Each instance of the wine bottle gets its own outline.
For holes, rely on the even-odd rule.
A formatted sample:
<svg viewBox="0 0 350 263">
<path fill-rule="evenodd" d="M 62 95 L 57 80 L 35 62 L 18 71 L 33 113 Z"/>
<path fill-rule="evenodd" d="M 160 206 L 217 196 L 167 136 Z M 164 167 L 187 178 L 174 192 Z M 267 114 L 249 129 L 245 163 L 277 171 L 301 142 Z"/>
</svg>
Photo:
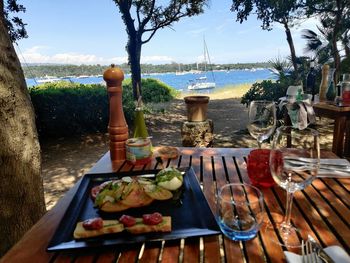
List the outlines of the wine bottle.
<svg viewBox="0 0 350 263">
<path fill-rule="evenodd" d="M 304 93 L 307 94 L 312 95 L 312 101 L 314 100 L 314 96 L 317 94 L 315 83 L 316 83 L 316 71 L 314 66 L 314 62 L 312 60 L 310 63 L 310 68 L 307 74 L 306 81 L 306 85 Z"/>
<path fill-rule="evenodd" d="M 331 79 L 326 95 L 327 100 L 330 101 L 334 101 L 335 97 L 336 97 L 336 93 L 334 85 L 334 81 L 332 80 Z"/>
</svg>

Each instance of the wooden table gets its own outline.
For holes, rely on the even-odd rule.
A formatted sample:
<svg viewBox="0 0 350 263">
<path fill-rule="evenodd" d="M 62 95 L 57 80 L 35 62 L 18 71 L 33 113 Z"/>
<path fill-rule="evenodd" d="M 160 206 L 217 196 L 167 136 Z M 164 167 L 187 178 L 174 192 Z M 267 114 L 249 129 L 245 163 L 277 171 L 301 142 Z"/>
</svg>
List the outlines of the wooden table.
<svg viewBox="0 0 350 263">
<path fill-rule="evenodd" d="M 332 150 L 336 155 L 341 156 L 350 156 L 350 106 L 344 107 L 339 107 L 326 102 L 320 102 L 313 105 L 314 110 L 317 116 L 323 117 L 330 118 L 335 120 L 333 135 L 333 141 Z"/>
<path fill-rule="evenodd" d="M 220 235 L 180 240 L 140 244 L 123 248 L 119 246 L 112 249 L 91 249 L 87 251 L 77 251 L 50 253 L 46 252 L 46 248 L 58 225 L 77 188 L 78 183 L 60 200 L 54 208 L 45 214 L 39 222 L 2 258 L 2 262 L 117 262 L 200 262 L 263 262 L 284 262 L 285 260 L 282 247 L 272 241 L 277 240 L 278 234 L 274 232 L 270 234 L 260 231 L 257 237 L 247 242 L 233 242 Z M 293 223 L 304 233 L 311 233 L 323 246 L 338 245 L 342 246 L 346 251 L 350 251 L 350 179 L 316 179 L 311 186 L 295 194 L 292 215 Z M 180 148 L 179 158 L 170 161 L 165 165 L 179 167 L 185 167 L 192 166 L 203 187 L 203 191 L 213 212 L 215 205 L 215 194 L 218 187 L 228 182 L 250 182 L 247 176 L 245 159 L 251 149 Z M 265 206 L 267 211 L 266 221 L 270 220 L 274 212 L 284 213 L 286 192 L 277 186 L 276 186 L 268 189 L 263 189 Z M 120 170 L 145 169 L 160 168 L 154 159 L 150 165 L 144 167 L 133 167 L 127 164 L 111 164 L 108 152 L 89 172 L 94 173 L 102 173 Z M 325 152 L 322 157 L 335 158 L 334 154 L 330 152 Z"/>
</svg>

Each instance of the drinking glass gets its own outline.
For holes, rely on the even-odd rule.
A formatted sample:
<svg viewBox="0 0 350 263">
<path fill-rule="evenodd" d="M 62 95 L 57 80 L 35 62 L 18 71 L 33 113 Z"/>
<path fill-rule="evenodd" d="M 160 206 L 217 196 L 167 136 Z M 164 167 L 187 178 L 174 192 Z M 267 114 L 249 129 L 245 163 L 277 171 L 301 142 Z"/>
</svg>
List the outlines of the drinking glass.
<svg viewBox="0 0 350 263">
<path fill-rule="evenodd" d="M 257 234 L 262 224 L 264 217 L 264 211 L 263 194 L 259 189 L 251 185 L 242 183 L 234 183 L 230 184 L 226 184 L 219 190 L 217 198 L 217 221 L 224 235 L 230 239 L 236 241 L 245 241 L 254 238 Z"/>
<path fill-rule="evenodd" d="M 343 80 L 341 84 L 341 96 L 343 104 L 347 106 L 350 105 L 350 74 L 343 74 Z"/>
<path fill-rule="evenodd" d="M 263 141 L 269 138 L 273 133 L 276 126 L 276 110 L 275 103 L 272 101 L 256 100 L 258 101 L 251 101 L 249 105 L 248 118 L 248 124 L 247 128 L 251 136 L 257 140 L 258 146 L 260 148 Z"/>
<path fill-rule="evenodd" d="M 270 165 L 271 173 L 273 178 L 279 186 L 286 190 L 287 194 L 286 203 L 286 210 L 283 222 L 280 223 L 275 226 L 279 231 L 282 240 L 281 245 L 288 247 L 297 247 L 301 246 L 296 234 L 299 230 L 294 227 L 291 223 L 291 218 L 292 204 L 294 192 L 301 190 L 311 184 L 316 177 L 318 171 L 320 159 L 320 155 L 319 136 L 316 130 L 308 128 L 302 130 L 288 126 L 283 126 L 277 129 L 272 145 L 272 148 L 270 154 Z"/>
</svg>

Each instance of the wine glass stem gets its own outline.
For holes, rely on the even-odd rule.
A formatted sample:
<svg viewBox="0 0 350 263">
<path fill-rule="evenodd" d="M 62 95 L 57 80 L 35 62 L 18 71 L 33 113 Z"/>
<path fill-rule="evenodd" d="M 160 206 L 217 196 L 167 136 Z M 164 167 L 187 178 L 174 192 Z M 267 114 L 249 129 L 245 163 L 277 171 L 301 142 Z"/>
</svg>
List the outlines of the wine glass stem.
<svg viewBox="0 0 350 263">
<path fill-rule="evenodd" d="M 259 140 L 258 143 L 258 148 L 261 149 L 262 144 Z"/>
<path fill-rule="evenodd" d="M 292 192 L 288 192 L 287 190 L 286 210 L 286 211 L 283 224 L 285 229 L 290 229 L 291 225 L 290 221 L 291 219 L 291 212 L 292 208 L 293 200 L 294 193 Z"/>
<path fill-rule="evenodd" d="M 261 148 L 263 142 L 264 141 L 260 138 L 257 139 L 258 147 L 260 150 Z"/>
</svg>

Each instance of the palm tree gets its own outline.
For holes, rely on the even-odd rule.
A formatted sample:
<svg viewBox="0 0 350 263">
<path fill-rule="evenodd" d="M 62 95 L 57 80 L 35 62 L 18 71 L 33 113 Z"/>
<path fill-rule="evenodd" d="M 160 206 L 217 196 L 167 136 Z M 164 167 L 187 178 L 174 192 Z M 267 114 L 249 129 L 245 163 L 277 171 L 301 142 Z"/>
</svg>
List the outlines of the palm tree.
<svg viewBox="0 0 350 263">
<path fill-rule="evenodd" d="M 286 76 L 290 75 L 291 71 L 292 71 L 292 67 L 291 63 L 287 60 L 278 57 L 274 59 L 268 61 L 268 63 L 270 63 L 272 68 L 271 70 L 274 75 L 278 78 L 278 80 L 284 79 Z"/>
<path fill-rule="evenodd" d="M 313 57 L 312 60 L 316 60 L 319 64 L 323 64 L 328 62 L 332 62 L 333 55 L 332 52 L 332 30 L 325 25 L 325 21 L 321 21 L 321 25 L 316 27 L 320 34 L 318 34 L 312 30 L 308 29 L 303 30 L 302 38 L 307 40 L 305 51 L 312 53 Z"/>
</svg>

